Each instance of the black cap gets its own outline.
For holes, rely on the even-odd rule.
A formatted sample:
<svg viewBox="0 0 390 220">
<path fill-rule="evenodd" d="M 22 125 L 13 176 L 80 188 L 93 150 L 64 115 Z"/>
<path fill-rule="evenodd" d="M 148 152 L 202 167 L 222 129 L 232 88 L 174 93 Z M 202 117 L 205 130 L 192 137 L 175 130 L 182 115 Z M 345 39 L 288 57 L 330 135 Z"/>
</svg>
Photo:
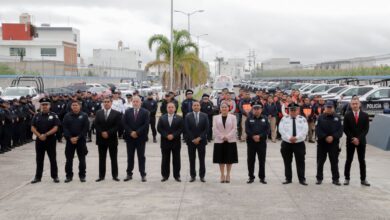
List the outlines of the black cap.
<svg viewBox="0 0 390 220">
<path fill-rule="evenodd" d="M 126 94 L 126 96 L 127 98 L 132 97 L 132 94 Z"/>
<path fill-rule="evenodd" d="M 263 105 L 261 103 L 257 103 L 251 107 L 253 107 L 253 109 L 261 109 L 259 108 L 263 109 Z"/>
<path fill-rule="evenodd" d="M 153 94 L 153 92 L 151 90 L 149 93 L 148 91 L 148 96 L 152 96 Z"/>
<path fill-rule="evenodd" d="M 202 98 L 207 97 L 209 97 L 209 95 L 205 93 L 202 95 Z"/>
<path fill-rule="evenodd" d="M 188 95 L 189 93 L 193 94 L 193 90 L 189 89 L 187 90 L 186 90 L 185 94 Z"/>
<path fill-rule="evenodd" d="M 327 102 L 326 100 L 325 107 L 331 108 L 334 107 L 334 102 L 333 102 L 329 100 Z"/>
<path fill-rule="evenodd" d="M 41 104 L 49 104 L 50 103 L 50 99 L 46 97 L 42 98 L 39 100 L 40 105 Z"/>
<path fill-rule="evenodd" d="M 293 102 L 294 103 L 290 103 L 288 106 L 289 109 L 291 110 L 295 110 L 300 107 L 299 105 Z"/>
<path fill-rule="evenodd" d="M 23 95 L 22 97 L 21 95 L 20 100 L 25 100 L 26 99 Z"/>
<path fill-rule="evenodd" d="M 92 92 L 92 96 L 97 96 L 98 95 L 95 91 L 93 94 Z"/>
</svg>

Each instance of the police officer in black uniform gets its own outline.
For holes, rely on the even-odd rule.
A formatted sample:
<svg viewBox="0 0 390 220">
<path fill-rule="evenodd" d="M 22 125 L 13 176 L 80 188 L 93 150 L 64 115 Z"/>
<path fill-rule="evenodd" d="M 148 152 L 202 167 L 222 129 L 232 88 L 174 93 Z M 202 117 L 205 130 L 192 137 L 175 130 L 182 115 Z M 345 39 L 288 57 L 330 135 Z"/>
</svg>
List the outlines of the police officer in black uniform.
<svg viewBox="0 0 390 220">
<path fill-rule="evenodd" d="M 266 184 L 265 175 L 265 167 L 267 142 L 267 137 L 270 130 L 270 126 L 267 117 L 262 114 L 263 106 L 260 102 L 257 104 L 253 105 L 252 113 L 248 115 L 248 117 L 245 123 L 245 130 L 247 137 L 247 156 L 248 174 L 249 178 L 247 182 L 249 184 L 253 183 L 255 178 L 254 173 L 255 164 L 256 160 L 256 153 L 259 160 L 259 178 L 261 183 Z"/>
<path fill-rule="evenodd" d="M 63 101 L 61 101 L 58 94 L 52 94 L 54 95 L 50 98 L 52 99 L 50 107 L 52 112 L 56 113 L 61 123 L 65 115 L 66 107 L 66 103 Z M 62 125 L 59 125 L 56 133 L 56 137 L 58 142 L 62 143 L 63 133 Z"/>
<path fill-rule="evenodd" d="M 2 132 L 2 136 L 0 138 L 1 146 L 0 153 L 2 153 L 7 152 L 11 150 L 14 125 L 14 115 L 11 111 L 10 109 L 10 105 L 9 101 L 3 99 L 0 103 L 1 110 L 3 111 L 4 119 L 4 128 Z"/>
<path fill-rule="evenodd" d="M 88 115 L 84 112 L 81 111 L 81 103 L 76 100 L 72 100 L 71 107 L 72 111 L 66 114 L 63 121 L 64 136 L 66 140 L 65 154 L 66 158 L 66 163 L 65 167 L 66 177 L 65 183 L 71 182 L 73 178 L 73 161 L 75 153 L 76 151 L 79 159 L 79 177 L 81 182 L 86 182 L 86 156 L 88 152 L 86 144 L 86 136 L 89 128 L 89 124 Z"/>
<path fill-rule="evenodd" d="M 31 95 L 27 95 L 26 98 L 27 101 L 26 106 L 28 107 L 29 113 L 27 127 L 26 136 L 28 144 L 29 143 L 33 141 L 33 134 L 31 130 L 31 127 L 32 119 L 36 113 L 36 110 L 34 104 L 32 102 L 32 97 Z"/>
<path fill-rule="evenodd" d="M 150 113 L 150 125 L 152 132 L 153 138 L 153 142 L 156 143 L 157 143 L 156 134 L 157 136 L 156 123 L 156 115 L 158 106 L 156 100 L 154 100 L 153 96 L 153 92 L 148 92 L 148 96 L 147 97 L 142 103 L 142 108 L 143 108 L 147 109 Z"/>
<path fill-rule="evenodd" d="M 5 112 L 1 107 L 0 110 L 0 140 L 1 140 L 3 139 L 5 127 Z M 2 142 L 0 141 L 0 154 L 3 154 L 4 153 L 3 149 Z M 3 105 L 4 102 L 1 98 L 0 101 L 0 105 Z"/>
<path fill-rule="evenodd" d="M 58 115 L 53 112 L 50 112 L 50 98 L 43 98 L 39 101 L 41 106 L 40 111 L 32 120 L 31 130 L 36 136 L 36 146 L 35 144 L 36 152 L 36 161 L 37 165 L 35 177 L 31 182 L 33 184 L 40 182 L 42 177 L 43 170 L 44 164 L 44 160 L 45 152 L 47 152 L 50 161 L 51 173 L 52 178 L 55 183 L 59 183 L 58 174 L 58 170 L 56 158 L 56 143 L 57 141 L 55 135 L 58 129 L 60 122 Z"/>
<path fill-rule="evenodd" d="M 88 132 L 88 138 L 87 142 L 92 142 L 92 132 L 94 129 L 94 122 L 96 114 L 96 112 L 100 110 L 102 108 L 101 103 L 101 102 L 98 97 L 97 93 L 93 93 L 90 100 L 87 103 L 87 107 L 88 111 L 87 113 L 89 117 L 90 127 L 89 131 Z"/>
<path fill-rule="evenodd" d="M 317 143 L 317 180 L 316 184 L 319 185 L 323 182 L 323 166 L 325 162 L 328 154 L 331 165 L 332 177 L 332 183 L 335 185 L 340 186 L 339 178 L 338 157 L 341 150 L 339 146 L 339 141 L 343 134 L 343 128 L 340 116 L 335 113 L 334 108 L 334 104 L 331 100 L 325 103 L 325 109 L 323 114 L 319 116 L 316 127 Z"/>
<path fill-rule="evenodd" d="M 202 100 L 200 101 L 201 109 L 200 111 L 208 115 L 209 125 L 209 130 L 207 136 L 208 143 L 209 142 L 211 142 L 212 138 L 213 117 L 214 111 L 214 107 L 213 103 L 209 100 L 209 95 L 207 94 L 203 94 L 202 96 Z"/>
</svg>

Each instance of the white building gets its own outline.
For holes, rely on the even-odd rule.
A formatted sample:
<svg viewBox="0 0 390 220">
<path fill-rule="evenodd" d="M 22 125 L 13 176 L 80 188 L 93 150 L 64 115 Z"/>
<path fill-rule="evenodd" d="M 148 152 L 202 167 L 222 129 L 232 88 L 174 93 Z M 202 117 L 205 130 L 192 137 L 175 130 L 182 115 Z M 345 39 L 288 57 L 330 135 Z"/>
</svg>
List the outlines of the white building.
<svg viewBox="0 0 390 220">
<path fill-rule="evenodd" d="M 233 80 L 239 80 L 244 78 L 245 72 L 245 59 L 241 58 L 232 58 L 225 61 L 221 61 L 220 66 L 220 75 L 224 75 L 231 76 Z"/>
<path fill-rule="evenodd" d="M 137 72 L 142 71 L 142 66 L 141 55 L 139 51 L 130 50 L 129 48 L 123 48 L 121 40 L 118 44 L 118 49 L 93 49 L 93 56 L 88 65 L 93 67 L 95 70 L 95 75 L 103 76 L 118 77 L 129 77 L 133 78 L 134 74 L 131 74 Z"/>
<path fill-rule="evenodd" d="M 271 58 L 273 59 L 269 59 L 262 62 L 261 66 L 263 71 L 275 70 L 292 69 L 301 69 L 302 67 L 302 66 L 299 61 L 292 61 L 288 58 Z"/>
<path fill-rule="evenodd" d="M 390 54 L 386 54 L 384 55 L 373 56 L 367 57 L 359 57 L 348 59 L 344 59 L 320 63 L 315 65 L 315 69 L 345 69 L 364 68 L 377 67 L 386 66 L 390 66 Z"/>
<path fill-rule="evenodd" d="M 0 61 L 16 60 L 23 53 L 23 61 L 39 61 L 41 60 L 56 61 L 62 62 L 67 65 L 77 65 L 80 60 L 80 32 L 78 29 L 70 27 L 52 27 L 48 24 L 42 24 L 42 27 L 36 27 L 31 24 L 31 16 L 25 13 L 20 16 L 20 23 L 3 23 L 0 32 Z"/>
</svg>

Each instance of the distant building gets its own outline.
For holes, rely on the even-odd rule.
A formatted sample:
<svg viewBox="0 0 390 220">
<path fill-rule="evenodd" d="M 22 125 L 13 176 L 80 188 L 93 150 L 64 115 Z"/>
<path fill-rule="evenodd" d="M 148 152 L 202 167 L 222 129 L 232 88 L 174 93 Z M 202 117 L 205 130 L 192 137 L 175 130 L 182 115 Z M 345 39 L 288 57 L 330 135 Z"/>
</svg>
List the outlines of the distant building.
<svg viewBox="0 0 390 220">
<path fill-rule="evenodd" d="M 0 32 L 0 62 L 11 62 L 15 65 L 17 70 L 20 70 L 16 61 L 24 61 L 23 65 L 27 64 L 24 62 L 30 62 L 30 71 L 42 71 L 41 64 L 34 64 L 37 63 L 48 62 L 49 65 L 55 64 L 58 69 L 54 70 L 50 70 L 47 74 L 54 72 L 67 74 L 66 72 L 77 70 L 77 66 L 80 61 L 80 30 L 70 27 L 52 27 L 48 24 L 44 24 L 40 27 L 36 27 L 31 24 L 31 16 L 25 13 L 20 16 L 20 23 L 3 23 Z"/>
<path fill-rule="evenodd" d="M 345 59 L 326 62 L 320 63 L 315 65 L 315 69 L 330 70 L 346 69 L 363 68 L 377 67 L 384 66 L 390 66 L 390 54 L 386 54 L 386 55 L 373 56 L 367 57 L 360 57 L 349 59 Z"/>
<path fill-rule="evenodd" d="M 244 78 L 245 72 L 245 59 L 241 58 L 232 58 L 225 61 L 221 61 L 220 66 L 220 74 L 223 75 L 231 76 L 233 80 L 239 80 L 243 78 Z"/>
<path fill-rule="evenodd" d="M 112 77 L 124 77 L 137 78 L 137 72 L 143 72 L 142 67 L 141 55 L 139 51 L 131 50 L 129 48 L 123 47 L 123 42 L 119 40 L 118 45 L 118 49 L 94 49 L 92 58 L 88 64 L 89 66 L 94 68 L 94 75 Z"/>
<path fill-rule="evenodd" d="M 290 59 L 288 58 L 274 58 L 270 59 L 263 61 L 261 65 L 261 69 L 264 71 L 275 70 L 280 70 L 287 69 L 285 70 L 294 69 L 301 69 L 302 67 L 301 63 L 298 61 L 290 61 Z"/>
</svg>

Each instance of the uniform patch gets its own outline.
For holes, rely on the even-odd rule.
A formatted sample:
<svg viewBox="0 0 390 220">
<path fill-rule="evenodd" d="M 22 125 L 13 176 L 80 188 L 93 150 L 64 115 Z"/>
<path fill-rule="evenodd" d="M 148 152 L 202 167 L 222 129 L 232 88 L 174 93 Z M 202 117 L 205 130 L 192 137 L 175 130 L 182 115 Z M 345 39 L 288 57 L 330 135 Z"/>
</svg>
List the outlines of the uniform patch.
<svg viewBox="0 0 390 220">
<path fill-rule="evenodd" d="M 339 121 L 339 118 L 335 117 L 337 118 L 334 118 L 334 121 Z"/>
<path fill-rule="evenodd" d="M 263 122 L 265 122 L 265 119 L 260 120 Z"/>
<path fill-rule="evenodd" d="M 83 116 L 81 115 L 77 118 L 82 119 L 83 119 Z"/>
<path fill-rule="evenodd" d="M 54 119 L 53 118 L 53 116 L 51 115 L 47 118 L 50 120 Z"/>
<path fill-rule="evenodd" d="M 249 119 L 250 123 L 254 123 L 255 122 L 252 118 L 250 121 Z"/>
</svg>

